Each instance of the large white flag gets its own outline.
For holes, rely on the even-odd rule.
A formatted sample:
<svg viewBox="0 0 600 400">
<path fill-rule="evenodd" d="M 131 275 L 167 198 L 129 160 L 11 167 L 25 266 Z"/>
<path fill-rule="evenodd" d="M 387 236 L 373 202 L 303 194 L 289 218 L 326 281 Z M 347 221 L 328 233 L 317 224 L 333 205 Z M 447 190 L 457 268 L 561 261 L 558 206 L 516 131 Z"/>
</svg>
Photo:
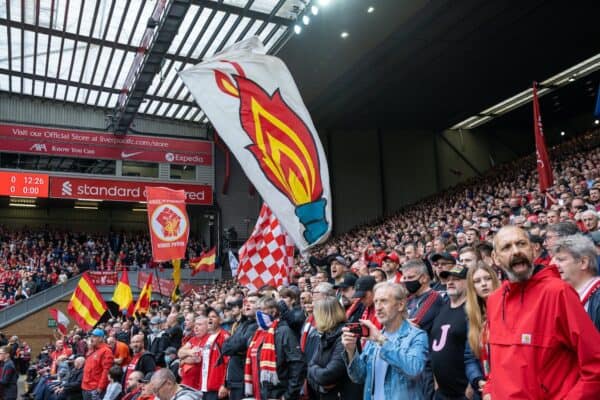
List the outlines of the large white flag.
<svg viewBox="0 0 600 400">
<path fill-rule="evenodd" d="M 331 198 L 328 168 L 325 155 L 314 125 L 291 75 L 284 63 L 278 58 L 266 55 L 264 47 L 257 36 L 237 44 L 221 53 L 179 73 L 188 89 L 240 163 L 246 174 L 298 247 L 303 250 L 326 240 L 331 230 Z"/>
</svg>

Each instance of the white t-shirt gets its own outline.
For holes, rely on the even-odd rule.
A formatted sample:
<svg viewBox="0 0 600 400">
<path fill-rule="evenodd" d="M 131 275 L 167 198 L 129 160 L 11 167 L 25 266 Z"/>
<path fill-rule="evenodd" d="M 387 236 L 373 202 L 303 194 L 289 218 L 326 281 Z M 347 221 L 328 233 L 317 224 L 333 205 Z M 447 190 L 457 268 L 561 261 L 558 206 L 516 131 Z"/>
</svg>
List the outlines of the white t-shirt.
<svg viewBox="0 0 600 400">
<path fill-rule="evenodd" d="M 385 397 L 384 382 L 385 384 L 385 377 L 389 364 L 385 361 L 378 355 L 375 361 L 374 372 L 374 391 L 373 400 L 387 400 Z M 386 338 L 390 336 L 384 331 L 383 334 Z"/>
</svg>

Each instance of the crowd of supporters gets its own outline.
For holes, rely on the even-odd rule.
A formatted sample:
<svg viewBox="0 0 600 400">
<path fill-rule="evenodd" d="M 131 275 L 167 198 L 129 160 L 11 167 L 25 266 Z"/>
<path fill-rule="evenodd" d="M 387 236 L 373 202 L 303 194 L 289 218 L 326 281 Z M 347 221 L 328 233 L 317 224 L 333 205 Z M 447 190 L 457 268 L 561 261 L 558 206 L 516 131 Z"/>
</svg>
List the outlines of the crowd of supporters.
<svg viewBox="0 0 600 400">
<path fill-rule="evenodd" d="M 88 332 L 75 329 L 46 347 L 30 370 L 28 399 L 138 400 L 255 399 L 509 399 L 595 399 L 600 391 L 600 280 L 598 276 L 600 188 L 600 151 L 597 134 L 586 134 L 552 149 L 556 184 L 546 193 L 539 193 L 534 158 L 526 157 L 412 206 L 384 220 L 330 240 L 307 260 L 298 258 L 287 285 L 278 288 L 267 286 L 253 292 L 228 280 L 185 294 L 180 300 L 156 302 L 145 316 L 115 318 Z M 16 371 L 10 347 L 0 348 L 0 360 L 5 360 L 0 378 L 5 400 L 13 400 Z"/>
<path fill-rule="evenodd" d="M 61 230 L 41 229 L 23 229 L 17 230 L 0 225 L 0 309 L 62 282 L 86 270 L 109 271 L 121 270 L 123 268 L 134 269 L 150 267 L 152 262 L 150 241 L 147 234 L 112 233 L 107 234 L 75 233 Z M 198 256 L 201 252 L 206 250 L 201 241 L 190 239 L 187 254 L 190 259 Z"/>
</svg>

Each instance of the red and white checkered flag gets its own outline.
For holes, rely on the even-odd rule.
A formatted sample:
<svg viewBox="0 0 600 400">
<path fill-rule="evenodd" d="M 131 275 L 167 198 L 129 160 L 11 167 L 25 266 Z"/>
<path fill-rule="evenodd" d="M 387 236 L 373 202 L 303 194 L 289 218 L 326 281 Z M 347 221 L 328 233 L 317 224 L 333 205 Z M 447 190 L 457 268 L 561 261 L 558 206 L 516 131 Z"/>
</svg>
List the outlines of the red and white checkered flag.
<svg viewBox="0 0 600 400">
<path fill-rule="evenodd" d="M 288 270 L 293 268 L 294 254 L 294 244 L 266 203 L 263 203 L 261 211 L 251 236 L 239 250 L 239 263 L 237 279 L 243 285 L 254 291 L 265 285 L 271 285 L 275 287 L 288 283 Z"/>
</svg>

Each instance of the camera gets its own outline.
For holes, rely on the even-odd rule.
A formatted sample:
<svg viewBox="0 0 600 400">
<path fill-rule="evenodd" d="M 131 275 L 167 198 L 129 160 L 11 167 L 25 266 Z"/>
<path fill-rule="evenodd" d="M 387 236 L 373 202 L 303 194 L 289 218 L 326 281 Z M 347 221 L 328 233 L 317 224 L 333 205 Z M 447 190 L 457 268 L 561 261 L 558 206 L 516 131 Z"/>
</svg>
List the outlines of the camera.
<svg viewBox="0 0 600 400">
<path fill-rule="evenodd" d="M 369 329 L 365 326 L 359 323 L 349 323 L 345 325 L 348 327 L 350 332 L 359 336 L 360 337 L 368 337 L 369 335 Z"/>
</svg>

